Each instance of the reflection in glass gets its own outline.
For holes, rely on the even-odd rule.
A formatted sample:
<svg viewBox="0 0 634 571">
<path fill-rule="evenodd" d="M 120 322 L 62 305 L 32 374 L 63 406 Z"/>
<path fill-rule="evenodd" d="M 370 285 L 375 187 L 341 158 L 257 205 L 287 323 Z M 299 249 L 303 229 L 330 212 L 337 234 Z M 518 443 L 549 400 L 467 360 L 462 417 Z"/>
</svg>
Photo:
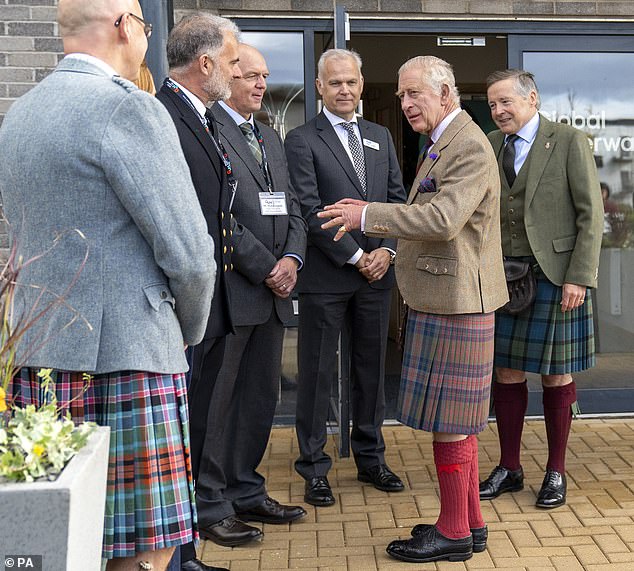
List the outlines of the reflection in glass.
<svg viewBox="0 0 634 571">
<path fill-rule="evenodd" d="M 551 120 L 568 123 L 587 133 L 592 145 L 603 188 L 606 216 L 604 228 L 604 247 L 634 248 L 634 220 L 632 213 L 634 190 L 634 108 L 631 104 L 634 94 L 632 84 L 622 79 L 634 76 L 634 53 L 550 53 L 532 52 L 524 54 L 524 67 L 535 74 L 542 100 L 541 112 Z"/>
<path fill-rule="evenodd" d="M 595 336 L 599 353 L 612 355 L 598 356 L 598 367 L 589 373 L 593 386 L 628 386 L 632 368 L 615 364 L 634 357 L 634 152 L 634 85 L 625 78 L 634 77 L 634 53 L 576 53 L 524 52 L 523 68 L 535 74 L 542 101 L 540 112 L 552 120 L 571 124 L 587 134 L 592 147 L 602 186 L 605 213 L 603 243 L 599 267 L 599 286 L 595 292 L 596 327 Z"/>
<path fill-rule="evenodd" d="M 270 73 L 267 83 L 268 87 L 263 101 L 262 110 L 256 114 L 256 118 L 274 128 L 280 135 L 283 140 L 287 132 L 296 127 L 303 124 L 305 120 L 304 105 L 304 70 L 303 33 L 269 32 L 242 32 L 242 41 L 255 47 L 262 53 L 266 60 Z"/>
</svg>

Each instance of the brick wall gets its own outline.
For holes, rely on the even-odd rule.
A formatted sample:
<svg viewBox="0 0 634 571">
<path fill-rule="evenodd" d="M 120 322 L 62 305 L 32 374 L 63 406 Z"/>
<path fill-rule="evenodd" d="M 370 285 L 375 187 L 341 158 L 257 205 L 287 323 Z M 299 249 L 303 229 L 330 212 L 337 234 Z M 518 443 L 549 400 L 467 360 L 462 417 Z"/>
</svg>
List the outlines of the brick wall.
<svg viewBox="0 0 634 571">
<path fill-rule="evenodd" d="M 481 17 L 498 17 L 502 16 L 571 18 L 588 17 L 604 18 L 609 17 L 634 17 L 634 1 L 630 0 L 615 1 L 611 0 L 557 0 L 553 1 L 533 0 L 338 0 L 349 13 L 357 15 L 372 15 L 378 12 L 393 15 L 459 16 L 470 15 Z M 299 15 L 323 15 L 334 12 L 335 0 L 174 0 L 174 8 L 182 13 L 199 8 L 223 14 L 292 13 Z"/>
<path fill-rule="evenodd" d="M 0 0 L 0 125 L 4 115 L 13 101 L 31 88 L 50 72 L 56 65 L 62 53 L 62 43 L 58 37 L 58 27 L 56 21 L 57 0 Z"/>
</svg>

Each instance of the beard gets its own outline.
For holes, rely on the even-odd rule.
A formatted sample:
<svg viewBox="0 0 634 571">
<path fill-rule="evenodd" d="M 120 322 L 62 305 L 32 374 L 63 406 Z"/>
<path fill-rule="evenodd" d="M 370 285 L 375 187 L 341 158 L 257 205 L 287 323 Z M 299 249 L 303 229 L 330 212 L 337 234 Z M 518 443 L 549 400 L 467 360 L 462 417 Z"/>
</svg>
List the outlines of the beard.
<svg viewBox="0 0 634 571">
<path fill-rule="evenodd" d="M 223 76 L 221 72 L 217 66 L 214 67 L 211 74 L 205 85 L 205 91 L 208 95 L 210 100 L 215 101 L 228 99 L 231 95 L 231 87 L 232 79 L 227 81 Z"/>
</svg>

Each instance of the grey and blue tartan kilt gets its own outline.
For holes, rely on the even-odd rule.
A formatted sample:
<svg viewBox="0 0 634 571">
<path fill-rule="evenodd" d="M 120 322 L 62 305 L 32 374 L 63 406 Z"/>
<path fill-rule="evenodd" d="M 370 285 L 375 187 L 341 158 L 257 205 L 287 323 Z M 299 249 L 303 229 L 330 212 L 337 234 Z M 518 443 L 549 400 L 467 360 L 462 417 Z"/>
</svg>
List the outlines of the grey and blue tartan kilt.
<svg viewBox="0 0 634 571">
<path fill-rule="evenodd" d="M 435 315 L 409 309 L 397 415 L 400 422 L 414 428 L 434 432 L 442 432 L 458 434 L 476 434 L 482 431 L 486 425 L 488 417 L 494 346 L 494 313 L 481 314 Z"/>
<path fill-rule="evenodd" d="M 494 366 L 547 375 L 560 375 L 588 369 L 595 365 L 593 316 L 592 301 L 588 291 L 583 305 L 563 314 L 560 304 L 562 295 L 562 288 L 539 275 L 537 282 L 537 290 L 536 299 L 532 307 L 515 316 L 500 312 L 496 312 L 495 349 Z"/>
</svg>

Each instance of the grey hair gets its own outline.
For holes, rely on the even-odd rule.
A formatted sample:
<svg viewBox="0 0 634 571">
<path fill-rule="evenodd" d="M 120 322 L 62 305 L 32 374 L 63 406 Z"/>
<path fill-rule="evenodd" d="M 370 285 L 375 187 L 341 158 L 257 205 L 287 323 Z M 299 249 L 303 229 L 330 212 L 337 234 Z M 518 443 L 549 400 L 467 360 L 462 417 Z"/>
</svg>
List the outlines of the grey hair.
<svg viewBox="0 0 634 571">
<path fill-rule="evenodd" d="M 445 85 L 449 88 L 450 94 L 454 103 L 459 105 L 460 101 L 459 92 L 456 85 L 452 67 L 448 62 L 434 56 L 417 56 L 408 60 L 399 68 L 398 73 L 399 77 L 404 72 L 413 68 L 418 68 L 421 72 L 421 81 L 438 95 L 442 95 L 442 86 Z"/>
<path fill-rule="evenodd" d="M 206 13 L 198 12 L 184 17 L 174 26 L 169 35 L 166 48 L 168 63 L 170 70 L 186 67 L 203 54 L 208 54 L 211 59 L 215 58 L 221 50 L 223 45 L 225 32 L 231 32 L 239 42 L 240 31 L 236 24 L 226 18 Z"/>
<path fill-rule="evenodd" d="M 487 77 L 487 89 L 497 82 L 513 78 L 516 92 L 523 98 L 527 99 L 533 90 L 536 95 L 536 107 L 539 111 L 541 104 L 541 100 L 533 73 L 518 69 L 508 69 L 494 72 Z"/>
<path fill-rule="evenodd" d="M 321 81 L 326 63 L 329 59 L 341 60 L 350 58 L 353 59 L 357 66 L 360 74 L 361 74 L 362 60 L 359 54 L 353 50 L 341 49 L 329 49 L 322 54 L 319 59 L 317 68 L 318 70 L 318 77 Z"/>
</svg>

